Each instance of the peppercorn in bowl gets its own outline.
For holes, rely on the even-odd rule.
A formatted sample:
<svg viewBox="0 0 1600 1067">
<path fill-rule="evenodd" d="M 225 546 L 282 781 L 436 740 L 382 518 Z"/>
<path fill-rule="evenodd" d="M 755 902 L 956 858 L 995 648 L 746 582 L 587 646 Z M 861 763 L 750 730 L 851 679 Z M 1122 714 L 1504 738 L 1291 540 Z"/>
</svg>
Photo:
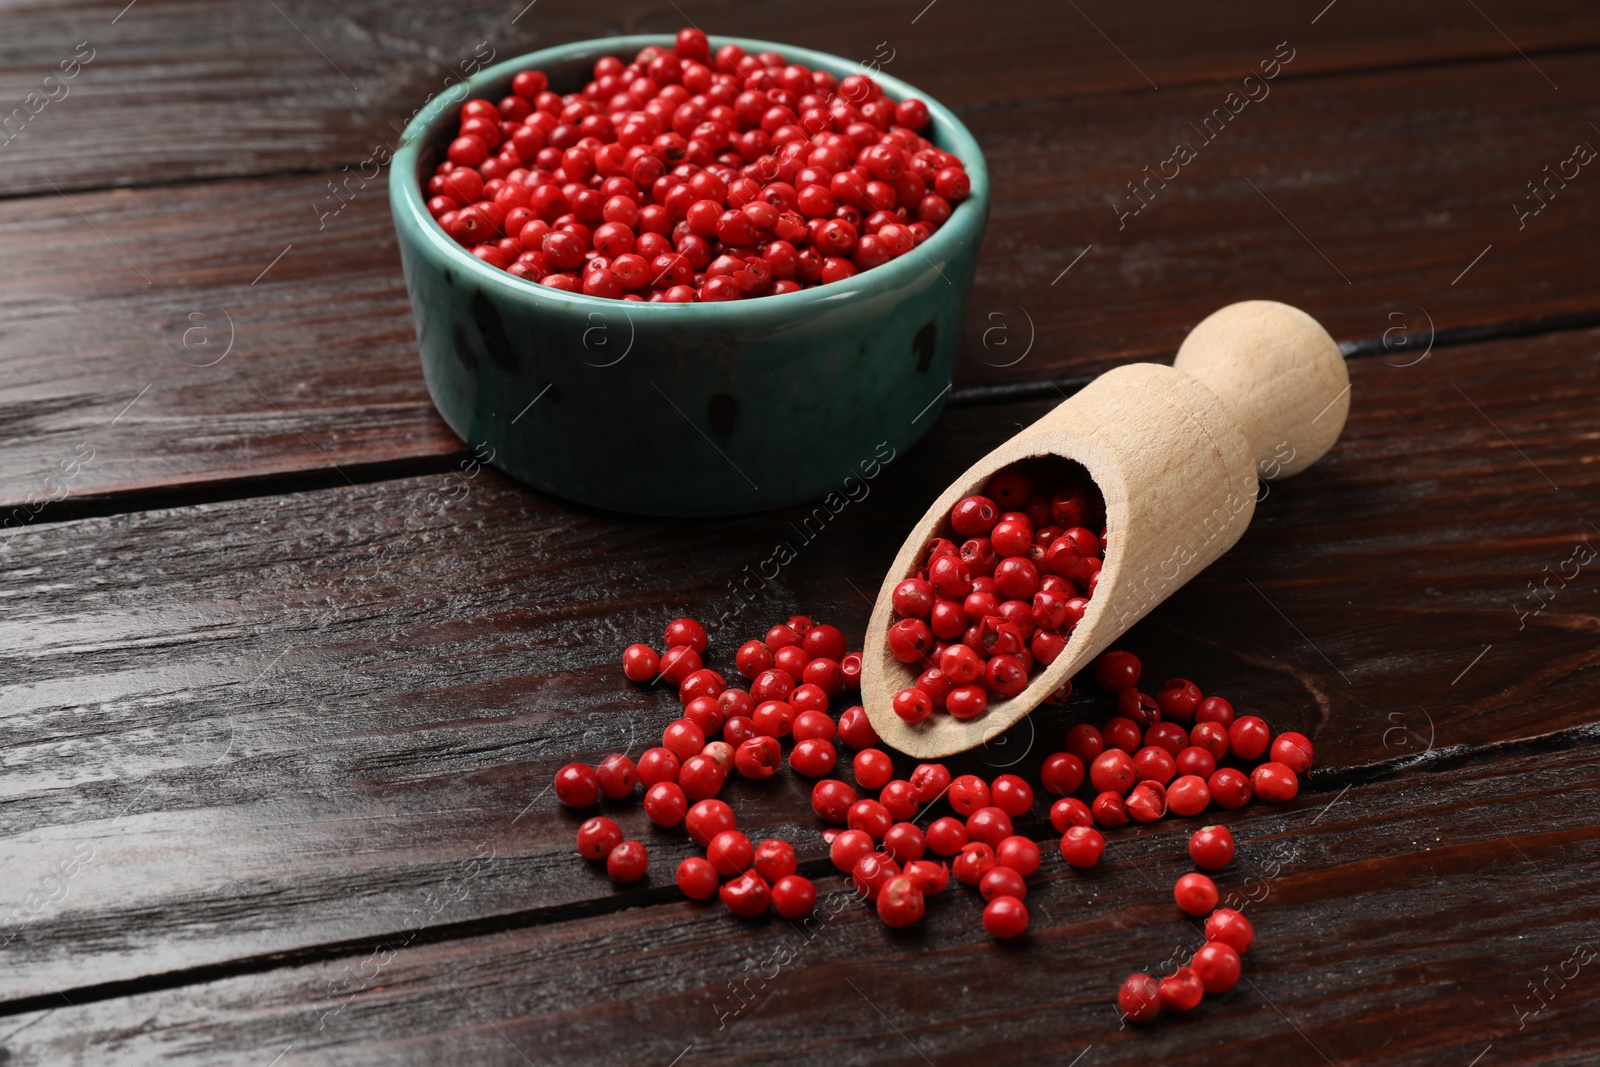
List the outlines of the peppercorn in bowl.
<svg viewBox="0 0 1600 1067">
<path fill-rule="evenodd" d="M 988 175 L 977 143 L 949 111 L 898 80 L 810 50 L 686 31 L 677 37 L 620 37 L 561 46 L 489 68 L 431 101 L 405 129 L 390 172 L 390 198 L 429 391 L 446 422 L 478 455 L 527 484 L 567 498 L 615 510 L 668 515 L 733 514 L 815 499 L 847 499 L 931 426 L 948 393 L 987 213 Z"/>
</svg>

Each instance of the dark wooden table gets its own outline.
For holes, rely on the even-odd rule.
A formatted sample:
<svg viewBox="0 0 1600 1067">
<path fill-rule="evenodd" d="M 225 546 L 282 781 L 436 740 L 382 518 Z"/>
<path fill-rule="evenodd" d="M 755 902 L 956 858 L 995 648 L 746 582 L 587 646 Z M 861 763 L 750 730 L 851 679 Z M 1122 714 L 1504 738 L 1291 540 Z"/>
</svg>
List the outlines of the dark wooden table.
<svg viewBox="0 0 1600 1067">
<path fill-rule="evenodd" d="M 375 3 L 6 0 L 0 26 L 0 692 L 0 1064 L 927 1062 L 1429 1064 L 1596 1063 L 1600 979 L 1600 766 L 1600 172 L 1574 160 L 1600 145 L 1600 9 L 1570 0 L 1347 0 L 1217 5 L 892 0 Z M 949 476 L 1098 371 L 1134 359 L 1168 359 L 1188 327 L 1220 304 L 1256 296 L 1304 306 L 1346 344 L 1354 394 L 1346 436 L 1319 466 L 1273 489 L 1240 545 L 1137 627 L 1127 647 L 1317 741 L 1319 764 L 1296 802 L 1231 815 L 1241 857 L 1220 881 L 1247 904 L 1260 936 L 1238 989 L 1143 1032 L 1120 1027 L 1110 1001 L 1118 981 L 1196 943 L 1170 902 L 1189 822 L 1115 832 L 1106 864 L 1088 876 L 1064 870 L 1042 818 L 1025 825 L 1047 848 L 1027 938 L 1001 945 L 982 933 L 972 899 L 940 899 L 920 928 L 899 935 L 850 907 L 812 936 L 683 902 L 669 873 L 691 846 L 621 809 L 653 847 L 649 882 L 620 891 L 572 854 L 573 817 L 546 790 L 560 763 L 645 744 L 675 713 L 672 698 L 622 683 L 617 652 L 682 612 L 713 618 L 738 605 L 727 582 L 786 537 L 792 512 L 715 522 L 632 520 L 575 507 L 474 468 L 425 395 L 383 187 L 368 163 L 424 98 L 464 64 L 585 37 L 676 29 L 684 23 L 872 59 L 957 109 L 987 150 L 996 194 L 953 400 L 935 430 L 713 637 L 717 648 L 801 610 L 862 633 L 871 594 L 905 530 Z M 793 838 L 826 894 L 837 890 L 798 781 L 733 789 L 747 825 Z M 967 760 L 979 769 L 1041 758 L 1087 696 Z M 1128 190 L 1182 141 L 1198 156 L 1141 203 Z M 1267 96 L 1234 108 L 1247 74 L 1278 62 Z"/>
</svg>

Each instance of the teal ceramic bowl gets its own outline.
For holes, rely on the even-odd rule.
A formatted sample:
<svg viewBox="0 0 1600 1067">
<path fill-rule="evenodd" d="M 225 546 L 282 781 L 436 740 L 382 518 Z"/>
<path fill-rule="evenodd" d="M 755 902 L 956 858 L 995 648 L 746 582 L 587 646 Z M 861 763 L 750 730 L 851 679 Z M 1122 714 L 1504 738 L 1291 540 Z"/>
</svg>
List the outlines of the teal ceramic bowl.
<svg viewBox="0 0 1600 1067">
<path fill-rule="evenodd" d="M 481 458 L 530 486 L 585 504 L 627 512 L 677 516 L 722 515 L 758 511 L 818 498 L 844 500 L 930 428 L 948 395 L 989 204 L 986 163 L 972 135 L 946 108 L 896 78 L 875 76 L 890 98 L 917 96 L 933 115 L 929 139 L 964 161 L 972 191 L 944 226 L 913 252 L 838 283 L 777 296 L 713 304 L 638 303 L 566 293 L 524 281 L 479 261 L 447 236 L 428 214 L 420 184 L 441 159 L 460 105 L 468 96 L 501 99 L 517 71 L 545 70 L 557 91 L 576 91 L 601 55 L 631 56 L 647 44 L 670 45 L 669 37 L 629 36 L 581 42 L 526 55 L 484 70 L 434 99 L 409 123 L 392 160 L 390 198 L 428 389 L 443 419 Z M 861 67 L 834 56 L 763 41 L 716 37 L 752 53 L 769 50 L 844 78 Z"/>
</svg>

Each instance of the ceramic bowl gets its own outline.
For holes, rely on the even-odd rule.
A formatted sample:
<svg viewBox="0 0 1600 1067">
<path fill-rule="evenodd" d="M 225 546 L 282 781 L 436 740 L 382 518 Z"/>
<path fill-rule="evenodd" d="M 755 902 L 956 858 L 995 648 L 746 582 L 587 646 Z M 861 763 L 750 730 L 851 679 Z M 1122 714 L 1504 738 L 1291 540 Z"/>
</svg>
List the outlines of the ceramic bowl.
<svg viewBox="0 0 1600 1067">
<path fill-rule="evenodd" d="M 985 161 L 970 133 L 945 107 L 892 76 L 874 75 L 888 97 L 925 100 L 933 119 L 928 139 L 964 161 L 972 191 L 943 226 L 913 252 L 839 282 L 788 294 L 721 303 L 639 303 L 567 293 L 525 281 L 479 261 L 445 234 L 427 212 L 421 184 L 441 159 L 464 99 L 505 97 L 515 72 L 545 70 L 555 91 L 576 91 L 588 78 L 595 59 L 608 54 L 628 59 L 644 46 L 671 44 L 666 36 L 626 36 L 574 43 L 518 57 L 484 70 L 433 99 L 407 126 L 391 164 L 390 200 L 428 388 L 439 413 L 476 455 L 530 486 L 572 500 L 613 510 L 669 516 L 707 516 L 752 512 L 849 491 L 890 457 L 900 454 L 932 426 L 948 394 L 990 201 Z M 713 48 L 732 42 L 752 53 L 769 50 L 841 78 L 862 69 L 856 63 L 814 51 L 756 40 L 717 37 Z"/>
</svg>

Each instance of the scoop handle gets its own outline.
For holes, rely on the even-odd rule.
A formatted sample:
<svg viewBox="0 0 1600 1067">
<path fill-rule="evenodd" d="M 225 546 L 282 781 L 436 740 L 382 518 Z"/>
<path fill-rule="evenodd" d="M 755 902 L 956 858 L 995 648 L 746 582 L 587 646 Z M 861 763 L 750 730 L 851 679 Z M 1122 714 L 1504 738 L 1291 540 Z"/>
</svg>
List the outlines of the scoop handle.
<svg viewBox="0 0 1600 1067">
<path fill-rule="evenodd" d="M 1350 386 L 1346 364 L 1334 340 L 1314 318 L 1295 307 L 1274 301 L 1254 300 L 1227 305 L 1210 315 L 1189 332 L 1172 365 L 1199 381 L 1228 405 L 1244 431 L 1261 479 L 1269 481 L 1301 472 L 1323 456 L 1339 438 L 1349 410 Z"/>
</svg>

